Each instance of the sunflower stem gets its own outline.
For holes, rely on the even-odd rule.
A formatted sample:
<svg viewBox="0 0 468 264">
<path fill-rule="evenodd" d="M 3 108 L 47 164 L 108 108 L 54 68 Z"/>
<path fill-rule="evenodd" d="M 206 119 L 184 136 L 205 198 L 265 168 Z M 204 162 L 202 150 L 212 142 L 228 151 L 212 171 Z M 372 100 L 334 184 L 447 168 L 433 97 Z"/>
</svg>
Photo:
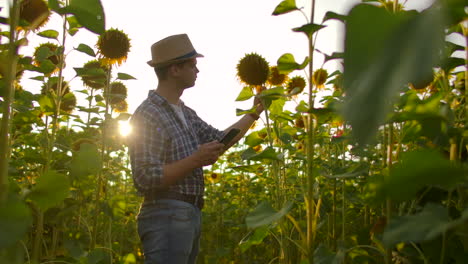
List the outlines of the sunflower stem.
<svg viewBox="0 0 468 264">
<path fill-rule="evenodd" d="M 17 40 L 16 29 L 19 18 L 19 1 L 14 0 L 12 8 L 10 10 L 10 27 L 7 60 L 9 67 L 6 67 L 6 92 L 3 103 L 3 108 L 0 131 L 0 205 L 7 199 L 8 191 L 8 171 L 10 155 L 10 126 L 12 109 L 11 106 L 14 99 L 15 89 L 15 83 L 16 67 L 18 59 L 16 38 Z"/>
</svg>

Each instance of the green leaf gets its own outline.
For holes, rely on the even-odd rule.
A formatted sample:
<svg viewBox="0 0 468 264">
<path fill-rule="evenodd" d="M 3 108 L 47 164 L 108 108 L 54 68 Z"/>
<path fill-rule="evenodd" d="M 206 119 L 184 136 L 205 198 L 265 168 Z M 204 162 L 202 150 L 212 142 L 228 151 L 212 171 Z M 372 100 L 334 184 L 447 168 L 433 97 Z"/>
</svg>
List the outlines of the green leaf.
<svg viewBox="0 0 468 264">
<path fill-rule="evenodd" d="M 75 50 L 82 52 L 92 57 L 95 57 L 96 55 L 93 49 L 87 45 L 85 44 L 79 44 L 79 45 Z"/>
<path fill-rule="evenodd" d="M 278 160 L 282 160 L 281 158 L 281 154 L 277 153 L 272 147 L 268 147 L 260 153 L 256 153 L 253 149 L 250 148 L 245 151 L 241 154 L 241 157 L 246 160 Z"/>
<path fill-rule="evenodd" d="M 41 95 L 38 100 L 38 101 L 41 111 L 46 112 L 53 111 L 54 107 L 54 102 L 53 102 L 51 97 L 46 95 Z"/>
<path fill-rule="evenodd" d="M 48 0 L 48 5 L 50 9 L 57 12 L 57 13 L 61 14 L 59 10 L 60 8 L 60 4 L 59 6 L 58 0 Z"/>
<path fill-rule="evenodd" d="M 56 171 L 49 171 L 44 174 L 40 175 L 37 180 L 36 183 L 28 197 L 30 199 L 34 202 L 44 211 L 59 204 L 61 202 L 68 196 L 70 187 L 68 178 L 63 174 L 59 173 Z"/>
<path fill-rule="evenodd" d="M 321 29 L 327 27 L 323 25 L 321 25 L 310 23 L 311 24 L 306 24 L 300 27 L 296 28 L 293 29 L 294 32 L 301 32 L 305 33 L 308 37 L 311 37 L 313 34 Z"/>
<path fill-rule="evenodd" d="M 261 244 L 266 237 L 267 237 L 269 233 L 269 229 L 268 226 L 263 226 L 249 233 L 249 235 L 245 238 L 243 238 L 239 244 L 239 246 L 241 250 L 241 252 L 244 252 L 252 246 Z"/>
<path fill-rule="evenodd" d="M 105 16 L 104 12 L 103 7 L 100 0 L 70 0 L 70 4 L 63 9 L 64 13 L 73 14 L 78 22 L 84 27 L 93 32 L 97 34 L 101 34 L 105 32 Z"/>
<path fill-rule="evenodd" d="M 264 138 L 263 140 L 259 135 L 258 131 L 254 131 L 245 137 L 245 144 L 251 147 L 254 147 L 264 142 Z"/>
<path fill-rule="evenodd" d="M 83 26 L 79 24 L 77 18 L 74 16 L 68 16 L 67 19 L 67 21 L 69 25 L 68 33 L 72 36 L 74 36 L 79 29 L 80 28 Z"/>
<path fill-rule="evenodd" d="M 117 79 L 122 80 L 128 80 L 135 79 L 136 81 L 136 78 L 128 74 L 124 73 L 118 73 L 118 75 Z"/>
<path fill-rule="evenodd" d="M 346 21 L 346 17 L 345 15 L 341 15 L 331 11 L 328 11 L 325 15 L 323 19 L 322 23 L 328 20 L 335 19 L 340 21 L 344 23 Z"/>
<path fill-rule="evenodd" d="M 420 189 L 429 185 L 437 186 L 447 190 L 451 190 L 465 179 L 467 174 L 467 170 L 459 165 L 452 162 L 446 159 L 438 152 L 431 150 L 419 150 L 402 154 L 401 162 L 395 165 L 390 174 L 383 184 L 383 191 L 388 198 L 398 201 L 403 201 L 415 198 L 416 194 Z"/>
<path fill-rule="evenodd" d="M 277 211 L 273 209 L 269 202 L 264 201 L 259 204 L 254 210 L 247 215 L 246 220 L 246 224 L 248 228 L 255 228 L 270 224 L 279 220 L 289 212 L 292 208 L 294 202 L 288 201 L 285 205 L 281 210 Z"/>
<path fill-rule="evenodd" d="M 35 71 L 45 74 L 49 74 L 56 70 L 57 66 L 49 60 L 46 60 L 42 61 L 39 67 L 34 68 Z"/>
<path fill-rule="evenodd" d="M 299 9 L 297 8 L 295 0 L 283 0 L 275 9 L 272 14 L 273 15 L 277 16 L 278 15 L 285 14 Z"/>
<path fill-rule="evenodd" d="M 106 75 L 105 71 L 103 69 L 99 68 L 74 68 L 77 74 L 77 76 L 86 77 L 95 77 L 104 78 Z"/>
<path fill-rule="evenodd" d="M 254 94 L 252 90 L 252 87 L 248 86 L 245 86 L 241 91 L 235 101 L 244 101 L 249 99 L 254 96 Z"/>
<path fill-rule="evenodd" d="M 32 219 L 31 212 L 27 205 L 15 195 L 9 195 L 8 199 L 4 203 L 0 204 L 0 250 L 1 250 L 12 245 L 23 238 L 28 230 L 32 224 Z"/>
<path fill-rule="evenodd" d="M 44 30 L 46 31 L 39 32 L 38 35 L 42 37 L 53 39 L 57 39 L 57 38 L 59 35 L 58 31 L 54 30 Z"/>
<path fill-rule="evenodd" d="M 136 264 L 137 262 L 136 263 L 136 258 L 134 254 L 132 253 L 128 253 L 130 254 L 125 255 L 123 259 L 124 261 L 124 263 L 122 264 Z"/>
<path fill-rule="evenodd" d="M 385 229 L 383 236 L 383 242 L 386 247 L 390 247 L 400 242 L 415 242 L 417 243 L 431 240 L 441 235 L 445 232 L 454 227 L 463 224 L 468 218 L 468 209 L 465 209 L 460 218 L 453 221 L 449 217 L 447 208 L 444 207 L 438 204 L 428 203 L 421 212 L 413 215 L 396 217 L 391 220 L 389 224 Z"/>
<path fill-rule="evenodd" d="M 277 64 L 278 71 L 283 74 L 288 74 L 293 71 L 296 70 L 301 70 L 305 68 L 308 64 L 309 62 L 309 58 L 307 57 L 305 58 L 303 63 L 302 64 L 298 64 L 295 60 L 294 56 L 290 53 L 285 53 L 287 54 L 284 54 L 278 59 Z"/>
<path fill-rule="evenodd" d="M 90 175 L 95 175 L 99 173 L 102 168 L 101 160 L 101 156 L 99 151 L 96 145 L 87 143 L 82 143 L 78 152 L 74 153 L 73 158 L 71 162 L 71 176 L 76 179 L 81 179 Z"/>
<path fill-rule="evenodd" d="M 324 63 L 330 61 L 330 60 L 339 59 L 343 59 L 344 55 L 344 53 L 340 52 L 336 52 L 332 53 L 332 55 L 326 55 L 325 53 L 325 58 Z M 332 75 L 328 76 L 331 77 L 331 76 Z"/>
<path fill-rule="evenodd" d="M 439 55 L 444 43 L 443 17 L 437 9 L 430 9 L 422 13 L 411 11 L 394 14 L 376 6 L 361 4 L 352 9 L 347 19 L 344 61 L 344 86 L 346 93 L 343 114 L 352 126 L 354 135 L 360 144 L 366 144 L 373 139 L 378 127 L 382 124 L 396 99 L 401 89 L 411 82 L 416 83 L 423 80 L 432 75 L 433 67 L 439 62 Z"/>
</svg>

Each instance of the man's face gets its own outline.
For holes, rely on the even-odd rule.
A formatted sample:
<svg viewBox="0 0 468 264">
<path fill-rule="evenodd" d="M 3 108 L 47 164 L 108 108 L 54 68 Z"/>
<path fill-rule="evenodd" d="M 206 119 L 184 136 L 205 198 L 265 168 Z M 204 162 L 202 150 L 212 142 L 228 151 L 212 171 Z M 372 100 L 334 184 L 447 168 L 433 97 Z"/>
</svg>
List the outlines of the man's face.
<svg viewBox="0 0 468 264">
<path fill-rule="evenodd" d="M 178 66 L 177 73 L 177 77 L 179 81 L 181 86 L 183 86 L 183 88 L 189 88 L 194 86 L 197 76 L 197 74 L 199 71 L 197 67 L 197 62 L 196 58 L 189 60 Z"/>
</svg>

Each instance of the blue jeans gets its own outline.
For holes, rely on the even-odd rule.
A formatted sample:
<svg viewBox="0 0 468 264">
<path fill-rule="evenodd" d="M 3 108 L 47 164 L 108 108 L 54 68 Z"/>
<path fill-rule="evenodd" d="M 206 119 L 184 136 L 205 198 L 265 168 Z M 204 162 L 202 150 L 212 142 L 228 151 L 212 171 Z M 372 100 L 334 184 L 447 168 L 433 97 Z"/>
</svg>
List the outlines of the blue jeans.
<svg viewBox="0 0 468 264">
<path fill-rule="evenodd" d="M 146 200 L 141 207 L 138 217 L 138 232 L 142 243 L 145 259 L 145 264 L 194 264 L 199 251 L 199 244 L 201 229 L 201 213 L 200 209 L 189 203 L 177 200 L 167 199 L 148 202 Z"/>
</svg>

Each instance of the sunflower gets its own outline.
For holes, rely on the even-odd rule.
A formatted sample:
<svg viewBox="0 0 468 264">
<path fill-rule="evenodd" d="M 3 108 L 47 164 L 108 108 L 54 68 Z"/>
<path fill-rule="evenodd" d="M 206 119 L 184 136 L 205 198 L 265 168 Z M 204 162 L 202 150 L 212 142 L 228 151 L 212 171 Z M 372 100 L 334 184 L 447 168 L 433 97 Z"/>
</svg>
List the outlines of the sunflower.
<svg viewBox="0 0 468 264">
<path fill-rule="evenodd" d="M 47 42 L 48 43 L 43 43 L 36 47 L 33 55 L 34 59 L 34 64 L 39 67 L 46 61 L 48 61 L 56 68 L 50 69 L 48 73 L 46 74 L 51 74 L 58 71 L 59 57 L 57 53 L 59 46 L 53 43 Z"/>
<path fill-rule="evenodd" d="M 218 182 L 220 180 L 221 176 L 220 174 L 213 172 L 210 174 L 209 174 L 207 178 L 209 182 L 214 183 Z"/>
<path fill-rule="evenodd" d="M 56 93 L 54 94 L 59 95 L 59 87 L 58 82 L 59 84 L 59 78 L 57 77 L 51 77 L 46 84 L 43 85 L 41 89 L 41 94 L 44 95 L 45 95 L 51 92 Z M 62 95 L 69 93 L 70 91 L 68 82 L 62 80 L 61 87 L 60 91 Z"/>
<path fill-rule="evenodd" d="M 256 145 L 258 146 L 254 146 L 253 149 L 256 153 L 261 152 L 263 149 L 264 148 L 260 145 Z"/>
<path fill-rule="evenodd" d="M 313 75 L 312 80 L 314 84 L 320 90 L 321 90 L 325 87 L 324 85 L 328 77 L 328 73 L 326 69 L 321 68 L 317 70 L 313 73 Z"/>
<path fill-rule="evenodd" d="M 304 89 L 306 85 L 306 81 L 305 80 L 302 76 L 296 76 L 292 78 L 288 81 L 287 88 L 288 94 L 297 94 L 301 93 Z"/>
<path fill-rule="evenodd" d="M 86 138 L 81 138 L 72 143 L 71 148 L 74 151 L 79 151 L 81 147 L 81 145 L 85 143 L 87 144 L 96 145 L 96 142 L 94 140 Z"/>
<path fill-rule="evenodd" d="M 239 62 L 237 66 L 237 75 L 241 82 L 243 82 L 249 85 L 261 86 L 268 80 L 269 72 L 269 64 L 262 56 L 255 53 L 251 53 L 245 55 Z"/>
<path fill-rule="evenodd" d="M 277 66 L 272 66 L 270 69 L 270 73 L 267 83 L 274 86 L 275 85 L 283 85 L 287 80 L 287 76 L 288 75 L 279 73 Z"/>
<path fill-rule="evenodd" d="M 120 65 L 126 61 L 131 46 L 130 44 L 130 40 L 127 34 L 120 30 L 111 28 L 100 35 L 96 46 L 100 55 L 100 56 L 107 65 L 111 65 L 116 64 Z"/>
<path fill-rule="evenodd" d="M 111 105 L 114 105 L 119 103 L 125 100 L 127 96 L 127 88 L 123 83 L 119 82 L 114 82 L 110 84 L 109 91 L 109 95 L 105 94 L 104 92 L 104 97 L 108 100 Z"/>
<path fill-rule="evenodd" d="M 294 122 L 296 128 L 304 128 L 305 126 L 304 120 L 301 115 L 300 117 L 296 118 Z"/>
<path fill-rule="evenodd" d="M 49 19 L 50 13 L 47 3 L 43 0 L 23 0 L 20 4 L 20 19 L 26 22 L 29 25 L 24 26 L 20 26 L 19 29 L 32 30 L 36 30 L 42 27 L 47 23 Z"/>
<path fill-rule="evenodd" d="M 91 88 L 96 89 L 100 89 L 104 87 L 107 78 L 106 73 L 109 69 L 109 68 L 100 61 L 96 60 L 91 60 L 84 64 L 82 68 L 89 70 L 97 70 L 96 74 L 90 75 L 81 76 L 81 78 L 84 84 L 85 85 Z M 101 74 L 100 70 L 104 71 Z"/>
<path fill-rule="evenodd" d="M 112 105 L 114 111 L 118 113 L 127 113 L 128 111 L 128 103 L 124 100 L 116 104 Z"/>
<path fill-rule="evenodd" d="M 71 92 L 67 92 L 63 97 L 60 105 L 60 109 L 65 112 L 67 113 L 71 113 L 73 111 L 77 104 L 77 100 L 75 95 Z"/>
</svg>

